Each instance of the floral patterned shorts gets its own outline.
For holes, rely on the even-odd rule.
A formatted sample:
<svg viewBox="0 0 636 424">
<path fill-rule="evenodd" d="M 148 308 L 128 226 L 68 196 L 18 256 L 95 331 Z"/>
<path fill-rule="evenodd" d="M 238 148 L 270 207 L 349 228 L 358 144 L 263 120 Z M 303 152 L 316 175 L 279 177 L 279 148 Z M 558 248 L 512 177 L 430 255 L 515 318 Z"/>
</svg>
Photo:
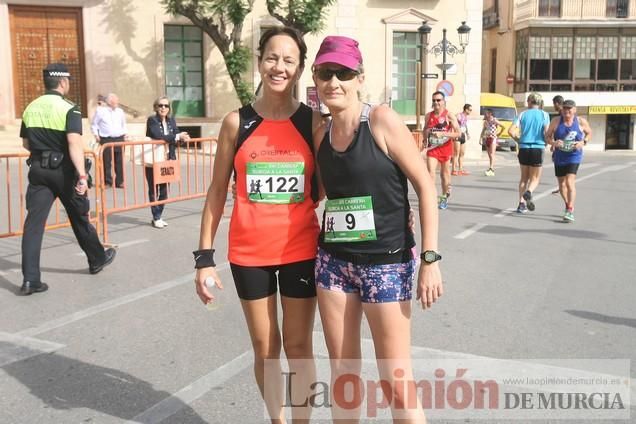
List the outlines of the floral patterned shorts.
<svg viewBox="0 0 636 424">
<path fill-rule="evenodd" d="M 348 293 L 359 293 L 362 303 L 381 303 L 401 301 L 406 301 L 412 299 L 412 286 L 416 263 L 415 258 L 407 262 L 382 265 L 358 265 L 338 259 L 322 249 L 319 249 L 316 261 L 315 272 L 316 287 L 332 291 Z"/>
</svg>

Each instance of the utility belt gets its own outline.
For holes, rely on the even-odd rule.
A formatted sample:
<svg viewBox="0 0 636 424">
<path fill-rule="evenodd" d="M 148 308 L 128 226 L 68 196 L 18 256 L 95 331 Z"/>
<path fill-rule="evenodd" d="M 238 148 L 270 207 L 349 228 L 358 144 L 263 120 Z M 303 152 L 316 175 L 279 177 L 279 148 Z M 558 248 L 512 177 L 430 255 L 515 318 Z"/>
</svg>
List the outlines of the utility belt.
<svg viewBox="0 0 636 424">
<path fill-rule="evenodd" d="M 328 251 L 322 247 L 320 247 L 334 258 L 357 265 L 383 265 L 409 262 L 414 258 L 411 249 L 404 249 L 394 253 L 365 254 L 359 253 L 337 252 Z"/>
<path fill-rule="evenodd" d="M 55 169 L 59 168 L 62 164 L 65 156 L 63 152 L 53 151 L 38 151 L 32 152 L 27 162 L 29 166 L 35 161 L 40 161 L 40 167 L 46 169 Z"/>
</svg>

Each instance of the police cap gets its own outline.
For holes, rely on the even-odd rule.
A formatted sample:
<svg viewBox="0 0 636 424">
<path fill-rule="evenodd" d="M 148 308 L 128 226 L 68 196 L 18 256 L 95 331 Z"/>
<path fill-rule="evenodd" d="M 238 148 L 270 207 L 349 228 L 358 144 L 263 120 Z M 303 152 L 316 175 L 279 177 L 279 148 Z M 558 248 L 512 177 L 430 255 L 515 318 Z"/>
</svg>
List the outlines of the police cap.
<svg viewBox="0 0 636 424">
<path fill-rule="evenodd" d="M 43 77 L 66 77 L 70 79 L 71 75 L 66 65 L 62 63 L 53 63 L 46 66 L 43 71 Z"/>
</svg>

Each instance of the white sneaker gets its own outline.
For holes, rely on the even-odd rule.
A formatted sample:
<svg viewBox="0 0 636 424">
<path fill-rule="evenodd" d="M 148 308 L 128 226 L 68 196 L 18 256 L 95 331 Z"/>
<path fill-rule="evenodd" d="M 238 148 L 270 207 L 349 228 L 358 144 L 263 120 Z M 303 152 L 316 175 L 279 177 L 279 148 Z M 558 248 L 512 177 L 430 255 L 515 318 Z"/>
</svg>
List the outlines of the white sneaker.
<svg viewBox="0 0 636 424">
<path fill-rule="evenodd" d="M 168 225 L 168 223 L 162 219 L 161 218 L 157 221 L 160 221 L 164 227 L 167 227 Z"/>
<path fill-rule="evenodd" d="M 164 220 L 158 219 L 160 220 L 152 220 L 151 225 L 156 228 L 161 229 L 166 227 L 167 225 Z"/>
</svg>

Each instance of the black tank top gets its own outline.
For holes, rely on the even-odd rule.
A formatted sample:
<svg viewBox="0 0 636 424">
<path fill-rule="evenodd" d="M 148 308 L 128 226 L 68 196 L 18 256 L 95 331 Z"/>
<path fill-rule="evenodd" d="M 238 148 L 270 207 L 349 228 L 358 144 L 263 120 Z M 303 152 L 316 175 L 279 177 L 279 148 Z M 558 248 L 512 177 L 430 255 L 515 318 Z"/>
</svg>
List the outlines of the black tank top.
<svg viewBox="0 0 636 424">
<path fill-rule="evenodd" d="M 401 170 L 377 145 L 370 130 L 369 119 L 370 105 L 364 103 L 360 120 L 360 124 L 352 142 L 345 152 L 339 152 L 333 149 L 330 138 L 331 123 L 319 148 L 317 158 L 321 176 L 326 192 L 327 204 L 335 199 L 356 198 L 370 198 L 372 204 L 375 235 L 369 231 L 367 236 L 363 233 L 357 241 L 329 241 L 329 234 L 333 232 L 333 222 L 329 226 L 332 215 L 327 212 L 327 206 L 324 212 L 319 244 L 321 248 L 332 253 L 388 254 L 411 248 L 415 245 L 414 237 L 408 226 L 409 204 L 407 178 Z M 354 217 L 350 216 L 340 223 L 340 228 L 349 229 L 363 220 L 354 221 Z M 356 200 L 342 200 L 342 202 L 356 202 Z M 326 242 L 325 237 L 326 230 L 328 235 Z"/>
</svg>

